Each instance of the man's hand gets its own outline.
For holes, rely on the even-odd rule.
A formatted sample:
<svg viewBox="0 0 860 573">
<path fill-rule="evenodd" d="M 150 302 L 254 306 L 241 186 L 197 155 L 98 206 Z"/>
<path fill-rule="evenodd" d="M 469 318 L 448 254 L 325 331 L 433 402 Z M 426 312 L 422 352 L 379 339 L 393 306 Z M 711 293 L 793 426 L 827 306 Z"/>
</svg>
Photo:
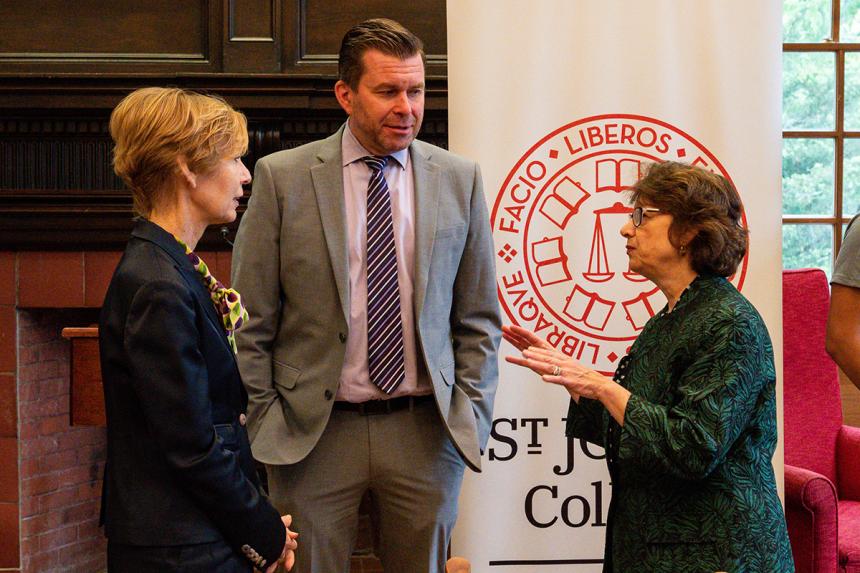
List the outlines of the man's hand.
<svg viewBox="0 0 860 573">
<path fill-rule="evenodd" d="M 286 571 L 290 571 L 295 563 L 295 552 L 298 545 L 296 540 L 299 534 L 296 532 L 290 530 L 289 526 L 291 525 L 292 519 L 290 515 L 281 516 L 287 533 L 284 554 L 282 560 L 284 563 Z"/>
</svg>

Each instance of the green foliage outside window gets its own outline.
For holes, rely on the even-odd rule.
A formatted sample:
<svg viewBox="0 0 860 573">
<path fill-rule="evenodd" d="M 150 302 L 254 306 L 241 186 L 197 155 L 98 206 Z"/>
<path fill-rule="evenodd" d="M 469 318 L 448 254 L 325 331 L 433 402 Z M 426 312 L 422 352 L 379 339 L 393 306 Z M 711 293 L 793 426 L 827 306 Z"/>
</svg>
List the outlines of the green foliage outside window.
<svg viewBox="0 0 860 573">
<path fill-rule="evenodd" d="M 830 276 L 831 269 L 832 247 L 831 235 L 832 231 L 830 225 L 796 224 L 783 225 L 783 267 L 787 269 L 796 268 L 822 268 Z"/>
<path fill-rule="evenodd" d="M 783 0 L 783 41 L 796 43 L 803 42 L 821 42 L 830 35 L 831 7 L 829 0 Z"/>
<path fill-rule="evenodd" d="M 843 44 L 860 43 L 860 0 L 832 0 L 839 3 L 838 38 L 833 37 L 831 22 L 833 11 L 831 0 L 783 0 L 783 41 L 788 44 L 814 44 L 813 50 L 797 48 L 783 52 L 783 130 L 795 133 L 783 139 L 783 268 L 819 267 L 829 274 L 832 270 L 834 239 L 834 229 L 841 234 L 843 227 L 840 220 L 860 211 L 860 77 L 860 52 Z M 844 51 L 843 122 L 837 126 L 836 92 L 837 53 Z M 841 212 L 837 212 L 835 200 L 838 184 L 841 183 L 842 203 Z M 842 137 L 842 157 L 837 157 L 837 137 Z M 843 179 L 837 183 L 835 175 L 840 161 Z M 819 132 L 806 137 L 801 132 Z"/>
<path fill-rule="evenodd" d="M 833 130 L 835 126 L 835 72 L 834 57 L 833 53 L 788 52 L 783 54 L 783 130 Z"/>
<path fill-rule="evenodd" d="M 840 42 L 846 42 L 856 43 L 860 42 L 860 0 L 842 0 L 841 6 L 840 29 Z M 794 0 L 794 4 L 798 1 Z"/>
<path fill-rule="evenodd" d="M 813 214 L 818 215 L 830 215 L 833 211 L 834 161 L 834 143 L 832 139 L 801 139 L 791 138 L 783 140 L 783 213 L 795 215 Z"/>
</svg>

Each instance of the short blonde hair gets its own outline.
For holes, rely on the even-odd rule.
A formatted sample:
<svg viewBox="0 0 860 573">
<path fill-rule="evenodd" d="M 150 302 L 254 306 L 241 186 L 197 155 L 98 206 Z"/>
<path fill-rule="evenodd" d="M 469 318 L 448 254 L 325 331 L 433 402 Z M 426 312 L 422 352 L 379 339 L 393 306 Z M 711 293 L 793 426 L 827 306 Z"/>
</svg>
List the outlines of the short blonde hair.
<svg viewBox="0 0 860 573">
<path fill-rule="evenodd" d="M 132 189 L 135 213 L 148 216 L 156 205 L 170 198 L 171 183 L 180 171 L 176 160 L 183 157 L 192 173 L 201 174 L 211 173 L 221 158 L 245 155 L 248 146 L 247 119 L 220 98 L 176 88 L 149 87 L 136 90 L 123 99 L 113 111 L 110 120 L 110 133 L 115 143 L 113 162 L 115 173 Z"/>
</svg>

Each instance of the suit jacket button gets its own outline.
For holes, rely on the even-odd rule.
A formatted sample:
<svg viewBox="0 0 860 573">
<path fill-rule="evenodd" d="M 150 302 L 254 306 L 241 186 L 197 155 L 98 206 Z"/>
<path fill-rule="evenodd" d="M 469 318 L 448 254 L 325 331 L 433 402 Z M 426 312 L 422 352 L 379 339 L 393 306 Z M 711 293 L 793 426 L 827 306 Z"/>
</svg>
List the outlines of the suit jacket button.
<svg viewBox="0 0 860 573">
<path fill-rule="evenodd" d="M 241 426 L 245 426 L 247 422 L 247 418 L 245 413 L 241 413 L 239 416 L 239 422 Z"/>
<path fill-rule="evenodd" d="M 333 395 L 332 391 L 328 389 L 326 389 L 324 393 L 324 396 L 327 401 L 332 399 Z"/>
<path fill-rule="evenodd" d="M 341 343 L 345 343 L 347 339 L 347 335 L 343 332 L 340 332 L 338 336 Z"/>
</svg>

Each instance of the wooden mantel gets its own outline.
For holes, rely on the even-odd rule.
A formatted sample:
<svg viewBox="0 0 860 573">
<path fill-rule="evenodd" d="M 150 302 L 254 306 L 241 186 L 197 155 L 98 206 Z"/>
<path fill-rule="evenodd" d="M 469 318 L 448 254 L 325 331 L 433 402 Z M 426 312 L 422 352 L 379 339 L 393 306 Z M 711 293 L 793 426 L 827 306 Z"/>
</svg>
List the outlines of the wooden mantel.
<svg viewBox="0 0 860 573">
<path fill-rule="evenodd" d="M 98 335 L 98 327 L 69 328 L 62 329 L 62 336 L 71 341 L 70 419 L 71 425 L 84 426 L 106 426 L 106 420 L 99 358 Z"/>
</svg>

